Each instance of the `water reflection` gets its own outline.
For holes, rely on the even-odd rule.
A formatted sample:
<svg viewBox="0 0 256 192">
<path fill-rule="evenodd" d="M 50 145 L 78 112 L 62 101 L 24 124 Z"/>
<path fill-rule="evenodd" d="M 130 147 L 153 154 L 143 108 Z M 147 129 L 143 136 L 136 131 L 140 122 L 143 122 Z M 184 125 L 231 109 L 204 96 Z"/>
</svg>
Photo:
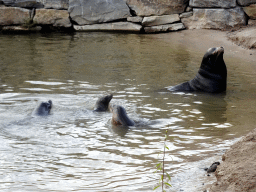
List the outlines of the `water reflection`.
<svg viewBox="0 0 256 192">
<path fill-rule="evenodd" d="M 168 136 L 167 145 L 170 149 L 166 154 L 166 170 L 173 175 L 173 192 L 191 187 L 191 181 L 196 187 L 192 191 L 198 191 L 203 181 L 204 176 L 200 168 L 202 162 L 206 163 L 205 158 L 211 157 L 225 149 L 230 145 L 229 139 L 241 136 L 255 125 L 255 77 L 253 70 L 245 68 L 252 64 L 239 65 L 240 61 L 229 58 L 225 58 L 228 67 L 229 75 L 228 89 L 225 94 L 173 93 L 159 93 L 157 90 L 186 81 L 194 77 L 200 65 L 203 53 L 190 50 L 179 42 L 170 44 L 166 42 L 155 39 L 153 35 L 96 33 L 51 34 L 12 35 L 0 35 L 0 59 L 0 85 L 0 149 L 2 166 L 0 172 L 2 184 L 1 191 L 17 191 L 21 189 L 25 191 L 60 191 L 64 190 L 83 191 L 124 191 L 128 189 L 134 191 L 152 191 L 153 186 L 157 183 L 159 177 L 154 172 L 154 165 L 162 159 L 158 154 L 162 151 L 165 132 L 168 128 Z M 128 128 L 111 125 L 112 114 L 108 112 L 98 114 L 91 111 L 100 95 L 114 93 L 111 103 L 124 106 L 130 118 L 136 122 L 136 126 Z M 38 117 L 32 114 L 38 103 L 49 99 L 53 101 L 53 108 L 50 115 L 46 117 Z M 191 176 L 190 170 L 201 176 L 196 179 L 192 177 L 189 182 L 187 175 Z"/>
<path fill-rule="evenodd" d="M 198 94 L 193 103 L 200 112 L 201 112 L 204 119 L 204 123 L 217 123 L 222 124 L 226 122 L 227 120 L 226 112 L 227 110 L 227 103 L 225 99 L 226 95 L 226 93 L 222 93 L 220 94 Z"/>
</svg>

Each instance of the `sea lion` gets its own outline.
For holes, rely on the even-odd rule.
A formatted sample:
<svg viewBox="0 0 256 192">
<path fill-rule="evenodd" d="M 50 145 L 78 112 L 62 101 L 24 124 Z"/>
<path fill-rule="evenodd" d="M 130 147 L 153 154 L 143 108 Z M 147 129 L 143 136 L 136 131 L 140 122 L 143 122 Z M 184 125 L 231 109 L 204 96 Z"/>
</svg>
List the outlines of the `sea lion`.
<svg viewBox="0 0 256 192">
<path fill-rule="evenodd" d="M 42 102 L 36 111 L 36 114 L 42 116 L 50 115 L 48 114 L 50 113 L 52 106 L 52 101 L 50 100 L 47 102 Z"/>
<path fill-rule="evenodd" d="M 227 69 L 225 63 L 223 59 L 224 49 L 223 47 L 218 47 L 214 48 L 210 48 L 205 54 L 202 60 L 200 68 L 197 74 L 194 79 L 172 87 L 170 87 L 166 88 L 170 91 L 186 91 L 184 92 L 198 91 L 214 93 L 219 93 L 225 91 L 226 91 L 227 83 Z"/>
<path fill-rule="evenodd" d="M 112 119 L 112 123 L 115 125 L 132 126 L 136 125 L 135 124 L 134 121 L 131 120 L 127 115 L 126 111 L 123 106 L 117 105 L 111 105 L 110 108 L 110 110 L 113 114 Z"/>
<path fill-rule="evenodd" d="M 98 99 L 95 106 L 94 111 L 97 112 L 104 112 L 108 110 L 109 108 L 109 103 L 111 100 L 113 96 L 111 93 L 110 95 L 106 95 Z"/>
</svg>

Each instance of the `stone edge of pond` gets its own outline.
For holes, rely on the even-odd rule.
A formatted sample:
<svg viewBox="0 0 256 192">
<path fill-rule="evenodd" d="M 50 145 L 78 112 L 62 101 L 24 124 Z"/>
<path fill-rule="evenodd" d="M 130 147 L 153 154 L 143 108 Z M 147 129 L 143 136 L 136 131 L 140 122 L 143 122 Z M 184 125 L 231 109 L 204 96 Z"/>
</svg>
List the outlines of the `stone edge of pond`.
<svg viewBox="0 0 256 192">
<path fill-rule="evenodd" d="M 139 0 L 128 0 L 112 1 L 99 0 L 96 4 L 94 0 L 83 1 L 73 0 L 72 1 L 66 0 L 42 1 L 43 0 L 25 0 L 18 2 L 11 0 L 0 0 L 0 31 L 4 33 L 21 33 L 44 32 L 60 31 L 69 32 L 77 31 L 90 32 L 94 31 L 111 32 L 142 33 L 155 33 L 170 32 L 188 29 L 206 29 L 229 30 L 238 27 L 246 26 L 249 23 L 254 23 L 256 26 L 256 0 L 231 0 L 223 2 L 216 0 L 211 1 L 203 0 L 177 1 L 153 2 L 149 0 L 142 2 Z"/>
</svg>

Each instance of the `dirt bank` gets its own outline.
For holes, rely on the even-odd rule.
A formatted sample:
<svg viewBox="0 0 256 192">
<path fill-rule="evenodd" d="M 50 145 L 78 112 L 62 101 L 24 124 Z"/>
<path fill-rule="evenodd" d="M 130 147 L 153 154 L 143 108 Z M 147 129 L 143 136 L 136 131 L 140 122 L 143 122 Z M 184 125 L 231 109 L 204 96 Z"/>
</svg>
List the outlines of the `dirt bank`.
<svg viewBox="0 0 256 192">
<path fill-rule="evenodd" d="M 191 49 L 198 50 L 204 52 L 210 48 L 211 47 L 216 47 L 223 46 L 225 50 L 225 56 L 230 56 L 251 62 L 256 62 L 256 49 L 247 49 L 243 47 L 236 44 L 238 42 L 232 41 L 228 36 L 232 33 L 229 31 L 207 30 L 208 29 L 196 29 L 194 30 L 185 30 L 177 32 L 160 34 L 156 34 L 151 38 L 157 38 L 170 43 L 175 43 L 179 42 L 181 44 L 180 45 L 184 46 L 188 49 L 193 50 Z"/>
<path fill-rule="evenodd" d="M 229 39 L 239 46 L 241 46 L 247 49 L 256 49 L 256 26 L 251 26 L 253 27 L 248 27 L 242 28 L 236 31 L 228 33 L 227 35 Z"/>
<path fill-rule="evenodd" d="M 239 141 L 233 145 L 232 145 L 230 149 L 226 151 L 222 158 L 223 162 L 219 165 L 215 173 L 217 180 L 210 188 L 210 192 L 256 192 L 256 129 L 255 129 L 249 133 L 245 136 Z"/>
</svg>

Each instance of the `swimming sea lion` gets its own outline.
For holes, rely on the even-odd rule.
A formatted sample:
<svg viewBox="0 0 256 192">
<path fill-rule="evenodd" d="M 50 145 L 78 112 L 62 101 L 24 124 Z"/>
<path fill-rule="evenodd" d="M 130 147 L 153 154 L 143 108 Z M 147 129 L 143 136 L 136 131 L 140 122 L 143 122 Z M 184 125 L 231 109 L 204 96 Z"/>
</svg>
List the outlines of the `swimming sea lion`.
<svg viewBox="0 0 256 192">
<path fill-rule="evenodd" d="M 49 114 L 52 107 L 52 101 L 50 100 L 47 102 L 42 102 L 36 111 L 36 114 L 42 116 L 50 115 Z"/>
<path fill-rule="evenodd" d="M 136 125 L 135 124 L 134 121 L 133 121 L 127 116 L 126 111 L 122 106 L 116 105 L 111 105 L 110 108 L 110 110 L 113 114 L 112 119 L 112 123 L 115 125 L 132 126 Z"/>
<path fill-rule="evenodd" d="M 94 111 L 99 112 L 103 112 L 108 110 L 109 108 L 109 103 L 111 100 L 113 96 L 111 93 L 110 95 L 106 95 L 98 99 L 96 103 Z"/>
<path fill-rule="evenodd" d="M 194 91 L 200 91 L 213 93 L 217 93 L 225 91 L 227 86 L 227 69 L 223 59 L 224 49 L 223 47 L 218 47 L 216 48 L 210 48 L 205 54 L 202 60 L 200 68 L 197 74 L 194 79 L 172 87 L 170 87 L 166 88 L 170 91 L 183 91 L 187 92 Z"/>
</svg>

